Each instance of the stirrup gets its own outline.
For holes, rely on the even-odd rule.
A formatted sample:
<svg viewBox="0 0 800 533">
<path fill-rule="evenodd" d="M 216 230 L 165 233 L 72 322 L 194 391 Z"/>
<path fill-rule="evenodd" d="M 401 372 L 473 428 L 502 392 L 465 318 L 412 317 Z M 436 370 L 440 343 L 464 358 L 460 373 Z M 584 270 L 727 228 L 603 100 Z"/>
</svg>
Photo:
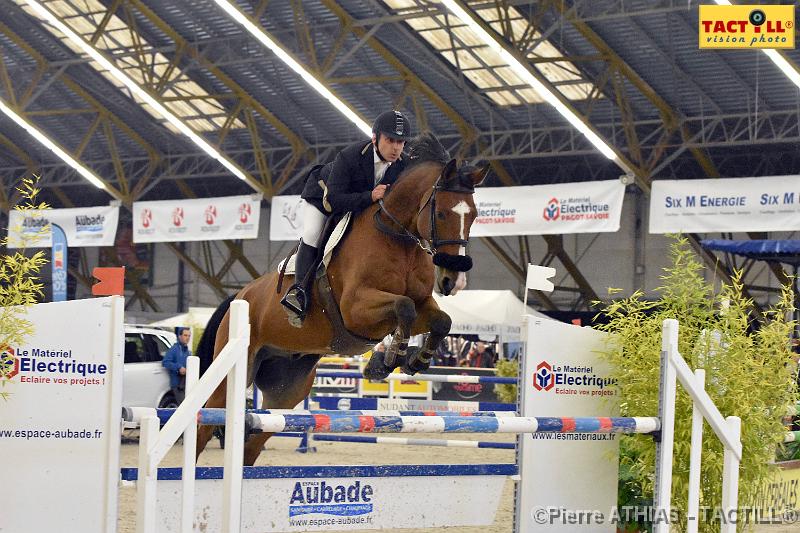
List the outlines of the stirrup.
<svg viewBox="0 0 800 533">
<path fill-rule="evenodd" d="M 306 305 L 307 299 L 306 292 L 302 286 L 295 284 L 290 287 L 280 302 L 285 309 L 288 318 L 291 325 L 295 327 L 301 327 L 306 315 Z"/>
</svg>

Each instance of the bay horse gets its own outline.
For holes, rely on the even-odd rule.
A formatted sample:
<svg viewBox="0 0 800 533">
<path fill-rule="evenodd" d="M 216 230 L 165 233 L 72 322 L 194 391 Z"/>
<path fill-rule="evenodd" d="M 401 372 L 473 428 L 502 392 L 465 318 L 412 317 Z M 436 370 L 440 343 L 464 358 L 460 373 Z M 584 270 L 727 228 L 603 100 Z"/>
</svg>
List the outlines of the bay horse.
<svg viewBox="0 0 800 533">
<path fill-rule="evenodd" d="M 432 296 L 434 287 L 443 295 L 453 294 L 465 285 L 465 273 L 473 264 L 466 251 L 470 227 L 477 214 L 473 199 L 474 189 L 487 175 L 489 166 L 480 168 L 455 162 L 432 134 L 427 132 L 410 143 L 409 164 L 397 181 L 391 185 L 383 201 L 373 205 L 355 217 L 344 239 L 337 247 L 327 268 L 327 278 L 318 274 L 312 293 L 312 302 L 301 328 L 291 326 L 280 303 L 280 272 L 269 272 L 254 280 L 220 306 L 212 316 L 198 346 L 202 372 L 210 364 L 212 349 L 215 358 L 227 342 L 229 321 L 228 306 L 234 298 L 249 301 L 251 332 L 248 360 L 248 386 L 254 382 L 263 394 L 262 409 L 292 409 L 310 393 L 320 356 L 330 354 L 355 355 L 364 353 L 387 334 L 394 332 L 393 340 L 384 357 L 373 356 L 363 374 L 372 379 L 382 379 L 398 366 L 412 374 L 428 367 L 438 345 L 449 332 L 452 319 L 438 307 Z M 271 433 L 250 435 L 245 445 L 244 463 L 252 466 Z M 346 331 L 334 327 L 336 312 L 324 311 L 320 303 L 328 290 L 340 312 L 340 323 Z M 224 407 L 226 394 L 224 380 L 206 403 L 206 407 Z M 212 437 L 213 427 L 201 426 L 198 430 L 198 455 Z M 416 351 L 407 347 L 410 335 L 430 332 L 422 347 Z"/>
</svg>

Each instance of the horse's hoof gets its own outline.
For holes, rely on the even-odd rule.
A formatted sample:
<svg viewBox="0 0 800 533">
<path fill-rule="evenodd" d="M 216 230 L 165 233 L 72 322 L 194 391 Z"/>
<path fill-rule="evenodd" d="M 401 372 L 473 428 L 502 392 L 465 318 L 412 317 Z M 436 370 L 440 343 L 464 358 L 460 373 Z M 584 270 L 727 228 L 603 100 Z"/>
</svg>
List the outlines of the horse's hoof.
<svg viewBox="0 0 800 533">
<path fill-rule="evenodd" d="M 363 372 L 364 377 L 371 380 L 384 380 L 395 368 L 386 366 L 384 359 L 384 352 L 375 352 L 370 358 Z"/>
<path fill-rule="evenodd" d="M 400 368 L 402 372 L 409 375 L 413 375 L 424 370 L 427 370 L 430 366 L 431 360 L 430 355 L 426 360 L 423 356 L 423 352 L 420 348 L 414 347 L 409 347 L 408 352 L 404 361 Z"/>
</svg>

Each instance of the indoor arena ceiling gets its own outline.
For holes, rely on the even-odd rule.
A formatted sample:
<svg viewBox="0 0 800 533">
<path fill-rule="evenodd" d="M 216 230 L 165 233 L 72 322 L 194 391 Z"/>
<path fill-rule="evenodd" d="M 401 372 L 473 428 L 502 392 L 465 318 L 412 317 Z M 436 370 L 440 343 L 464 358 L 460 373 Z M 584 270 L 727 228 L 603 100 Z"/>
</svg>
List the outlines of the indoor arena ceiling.
<svg viewBox="0 0 800 533">
<path fill-rule="evenodd" d="M 454 155 L 493 162 L 492 185 L 536 184 L 616 178 L 627 171 L 646 192 L 651 179 L 797 174 L 800 107 L 799 88 L 759 50 L 697 50 L 698 1 L 621 0 L 457 1 L 539 80 L 552 90 L 618 155 L 619 164 L 606 158 L 493 50 L 439 2 L 419 0 L 239 0 L 236 5 L 254 25 L 366 122 L 390 106 L 407 111 L 417 129 L 427 128 L 439 135 Z M 266 195 L 297 193 L 305 168 L 330 159 L 338 147 L 365 137 L 362 131 L 212 0 L 48 0 L 39 2 L 84 43 L 76 44 L 25 0 L 0 0 L 0 102 L 23 117 L 106 184 L 108 192 L 98 189 L 4 115 L 0 123 L 1 202 L 25 174 L 38 173 L 54 205 L 92 205 L 116 197 L 126 204 L 139 199 L 224 195 L 259 190 Z M 133 92 L 80 46 L 108 60 L 139 87 Z M 796 68 L 800 53 L 790 49 L 781 53 Z M 172 121 L 145 101 L 149 96 L 172 115 Z M 193 131 L 198 143 L 179 131 L 181 124 Z"/>
</svg>

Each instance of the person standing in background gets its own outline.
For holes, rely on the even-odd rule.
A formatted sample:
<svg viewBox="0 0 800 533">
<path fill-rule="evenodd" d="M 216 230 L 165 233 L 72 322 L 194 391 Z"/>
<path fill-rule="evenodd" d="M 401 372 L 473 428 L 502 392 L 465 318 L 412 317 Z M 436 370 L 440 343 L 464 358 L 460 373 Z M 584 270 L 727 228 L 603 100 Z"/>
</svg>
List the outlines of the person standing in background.
<svg viewBox="0 0 800 533">
<path fill-rule="evenodd" d="M 178 327 L 176 330 L 178 341 L 165 353 L 162 364 L 168 371 L 170 375 L 170 383 L 175 399 L 178 404 L 182 403 L 185 396 L 186 368 L 187 358 L 191 355 L 191 351 L 188 346 L 191 335 L 190 327 Z"/>
</svg>

